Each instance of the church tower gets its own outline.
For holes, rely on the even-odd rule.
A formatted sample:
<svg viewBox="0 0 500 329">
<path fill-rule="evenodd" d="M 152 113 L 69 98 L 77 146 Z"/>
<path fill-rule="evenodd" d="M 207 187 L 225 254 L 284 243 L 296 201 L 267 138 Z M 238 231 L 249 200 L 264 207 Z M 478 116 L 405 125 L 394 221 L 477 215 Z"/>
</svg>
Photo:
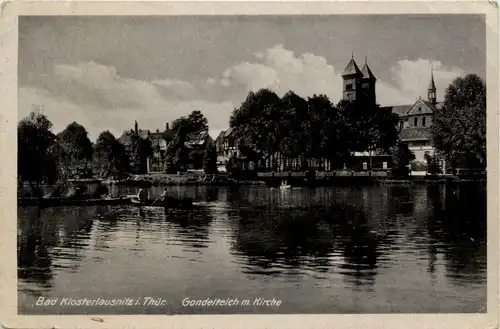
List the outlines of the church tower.
<svg viewBox="0 0 500 329">
<path fill-rule="evenodd" d="M 362 78 L 361 86 L 362 92 L 362 97 L 363 101 L 369 104 L 376 104 L 376 87 L 375 89 L 376 82 L 376 78 L 370 69 L 367 63 L 367 59 L 365 56 L 365 63 L 362 69 L 361 68 Z"/>
<path fill-rule="evenodd" d="M 342 75 L 343 81 L 343 100 L 348 101 L 352 101 L 352 102 L 360 100 L 361 96 L 361 90 L 363 74 L 357 65 L 352 55 L 351 59 L 344 70 Z"/>
<path fill-rule="evenodd" d="M 431 79 L 429 83 L 428 92 L 428 101 L 432 103 L 434 105 L 436 105 L 437 100 L 436 95 L 436 88 L 433 75 L 433 71 L 431 68 Z"/>
</svg>

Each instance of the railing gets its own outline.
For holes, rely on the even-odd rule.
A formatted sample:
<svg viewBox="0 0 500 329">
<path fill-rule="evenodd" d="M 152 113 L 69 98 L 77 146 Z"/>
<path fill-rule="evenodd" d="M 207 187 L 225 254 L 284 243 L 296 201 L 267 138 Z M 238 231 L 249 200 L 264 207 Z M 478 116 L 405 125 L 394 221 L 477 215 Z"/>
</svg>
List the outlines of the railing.
<svg viewBox="0 0 500 329">
<path fill-rule="evenodd" d="M 332 172 L 316 172 L 315 175 L 316 178 L 331 177 L 367 177 L 371 176 L 378 177 L 388 177 L 388 171 L 363 171 L 359 172 L 349 171 L 334 171 Z M 307 172 L 259 172 L 258 177 L 268 178 L 273 177 L 279 178 L 288 177 L 305 177 Z"/>
</svg>

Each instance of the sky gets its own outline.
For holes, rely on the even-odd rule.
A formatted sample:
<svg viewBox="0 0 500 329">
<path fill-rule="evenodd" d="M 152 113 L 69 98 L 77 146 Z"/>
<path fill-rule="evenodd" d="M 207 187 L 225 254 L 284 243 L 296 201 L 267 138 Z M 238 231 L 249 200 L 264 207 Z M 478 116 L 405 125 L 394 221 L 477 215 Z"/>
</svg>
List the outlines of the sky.
<svg viewBox="0 0 500 329">
<path fill-rule="evenodd" d="M 219 132 L 227 128 L 232 111 L 240 106 L 250 91 L 268 87 L 280 96 L 291 90 L 303 97 L 324 93 L 336 104 L 342 96 L 341 74 L 353 54 L 360 68 L 366 60 L 377 79 L 377 102 L 382 105 L 413 104 L 419 97 L 426 98 L 432 66 L 436 83 L 438 101 L 442 100 L 446 88 L 456 77 L 471 73 L 477 74 L 484 79 L 486 75 L 486 28 L 483 15 L 343 15 L 303 16 L 36 16 L 19 17 L 19 120 L 36 108 L 42 110 L 53 124 L 55 134 L 74 121 L 84 126 L 93 142 L 103 130 L 108 130 L 118 138 L 124 130 L 132 129 L 136 119 L 140 128 L 163 131 L 167 123 L 198 109 L 207 117 L 211 135 L 215 138 Z"/>
</svg>

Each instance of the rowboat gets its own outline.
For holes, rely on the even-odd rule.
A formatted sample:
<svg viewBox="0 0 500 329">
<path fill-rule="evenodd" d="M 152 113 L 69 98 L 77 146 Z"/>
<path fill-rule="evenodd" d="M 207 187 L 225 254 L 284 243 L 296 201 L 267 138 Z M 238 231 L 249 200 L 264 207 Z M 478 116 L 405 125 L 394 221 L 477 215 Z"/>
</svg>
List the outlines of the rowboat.
<svg viewBox="0 0 500 329">
<path fill-rule="evenodd" d="M 144 200 L 140 201 L 137 197 L 132 197 L 130 202 L 134 205 L 139 206 L 156 207 L 179 208 L 187 208 L 193 206 L 193 200 L 189 199 L 179 199 L 171 197 L 164 197 L 160 199 L 152 199 Z"/>
</svg>

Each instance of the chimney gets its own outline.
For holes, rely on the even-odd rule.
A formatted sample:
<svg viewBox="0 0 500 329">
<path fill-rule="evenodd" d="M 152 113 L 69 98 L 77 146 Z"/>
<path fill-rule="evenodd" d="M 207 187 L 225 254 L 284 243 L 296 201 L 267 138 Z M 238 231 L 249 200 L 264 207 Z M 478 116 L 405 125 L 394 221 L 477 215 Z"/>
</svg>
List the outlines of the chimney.
<svg viewBox="0 0 500 329">
<path fill-rule="evenodd" d="M 165 130 L 168 131 L 169 131 L 169 124 L 167 121 L 165 125 Z"/>
<path fill-rule="evenodd" d="M 136 120 L 135 123 L 135 134 L 138 135 L 138 124 Z"/>
</svg>

